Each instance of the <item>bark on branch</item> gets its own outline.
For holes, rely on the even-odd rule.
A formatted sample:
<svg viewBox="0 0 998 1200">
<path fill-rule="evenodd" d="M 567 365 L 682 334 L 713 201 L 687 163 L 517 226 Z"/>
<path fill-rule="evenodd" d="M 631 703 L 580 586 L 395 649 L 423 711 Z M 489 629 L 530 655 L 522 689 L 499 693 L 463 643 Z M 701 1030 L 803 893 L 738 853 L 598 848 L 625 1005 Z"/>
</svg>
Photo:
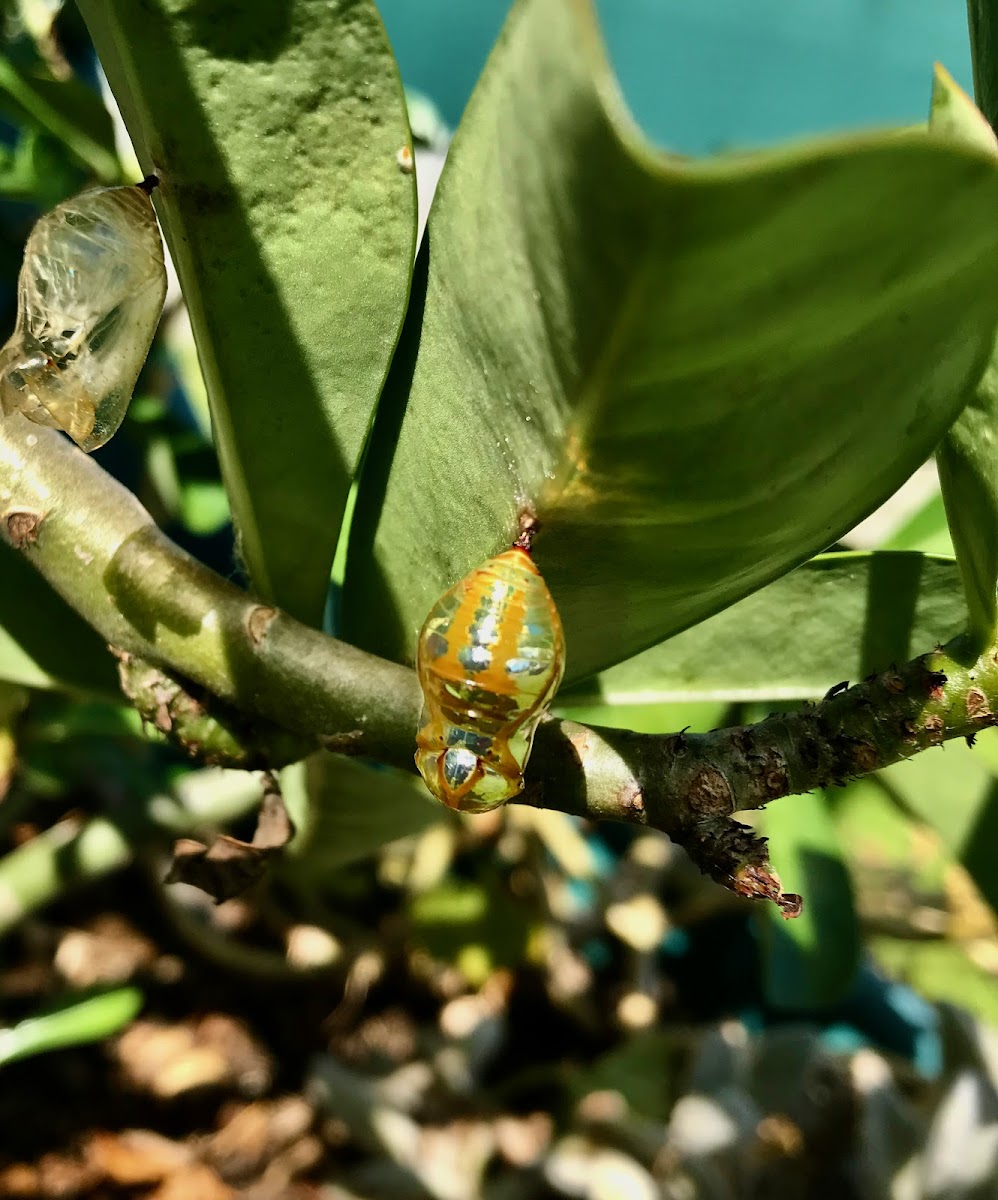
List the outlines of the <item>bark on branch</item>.
<svg viewBox="0 0 998 1200">
<path fill-rule="evenodd" d="M 0 422 L 0 532 L 111 645 L 187 680 L 243 713 L 267 719 L 300 736 L 410 770 L 421 697 L 414 672 L 324 635 L 253 599 L 197 562 L 162 535 L 135 497 L 56 432 L 32 425 L 16 414 Z M 731 818 L 736 811 L 759 808 L 773 799 L 861 776 L 954 737 L 968 737 L 998 722 L 998 653 L 992 649 L 973 662 L 956 643 L 875 676 L 796 713 L 775 715 L 754 726 L 703 734 L 640 734 L 549 719 L 539 731 L 521 801 L 594 819 L 623 820 L 663 830 L 685 847 L 703 871 L 742 894 L 773 899 L 789 917 L 800 911 L 800 898 L 784 895 L 768 861 L 764 840 Z"/>
</svg>

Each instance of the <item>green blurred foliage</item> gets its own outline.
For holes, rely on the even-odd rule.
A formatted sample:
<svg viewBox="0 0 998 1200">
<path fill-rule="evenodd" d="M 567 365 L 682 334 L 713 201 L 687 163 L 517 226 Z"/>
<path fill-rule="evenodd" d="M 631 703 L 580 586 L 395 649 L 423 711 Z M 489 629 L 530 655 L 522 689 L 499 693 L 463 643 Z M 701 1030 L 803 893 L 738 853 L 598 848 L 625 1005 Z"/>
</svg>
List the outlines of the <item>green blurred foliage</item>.
<svg viewBox="0 0 998 1200">
<path fill-rule="evenodd" d="M 141 1009 L 143 1000 L 142 993 L 132 986 L 95 992 L 90 995 L 68 997 L 46 1011 L 40 1012 L 10 1028 L 0 1029 L 0 1067 L 10 1062 L 66 1047 L 104 1039 L 118 1032 L 132 1021 Z"/>
</svg>

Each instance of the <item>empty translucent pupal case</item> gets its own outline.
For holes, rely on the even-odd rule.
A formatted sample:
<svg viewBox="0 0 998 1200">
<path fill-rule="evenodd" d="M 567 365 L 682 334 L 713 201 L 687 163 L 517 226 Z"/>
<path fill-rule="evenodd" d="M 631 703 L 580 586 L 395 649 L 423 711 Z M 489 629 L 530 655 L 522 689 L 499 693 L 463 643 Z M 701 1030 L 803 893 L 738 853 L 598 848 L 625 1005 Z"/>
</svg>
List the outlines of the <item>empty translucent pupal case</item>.
<svg viewBox="0 0 998 1200">
<path fill-rule="evenodd" d="M 167 288 L 163 248 L 147 185 L 94 189 L 61 204 L 37 222 L 27 241 L 18 283 L 18 317 L 14 334 L 0 353 L 0 405 L 6 415 L 18 411 L 36 423 L 63 430 L 87 452 L 107 443 L 121 423 L 156 330 Z"/>
</svg>

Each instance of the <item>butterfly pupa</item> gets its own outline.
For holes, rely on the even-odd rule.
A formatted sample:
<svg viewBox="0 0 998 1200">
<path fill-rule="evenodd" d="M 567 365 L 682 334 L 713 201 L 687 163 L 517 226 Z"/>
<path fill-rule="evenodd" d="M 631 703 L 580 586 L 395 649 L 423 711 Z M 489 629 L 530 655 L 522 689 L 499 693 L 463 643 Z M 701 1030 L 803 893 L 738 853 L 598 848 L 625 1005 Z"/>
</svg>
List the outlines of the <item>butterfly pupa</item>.
<svg viewBox="0 0 998 1200">
<path fill-rule="evenodd" d="M 564 673 L 564 640 L 558 610 L 527 548 L 518 544 L 477 567 L 438 600 L 427 617 L 417 640 L 417 671 L 425 702 L 417 742 L 416 765 L 429 791 L 446 806 L 464 812 L 486 812 L 517 796 L 524 788 L 523 774 L 538 723 L 549 707 Z"/>
<path fill-rule="evenodd" d="M 95 188 L 59 205 L 36 223 L 27 241 L 18 282 L 18 315 L 14 334 L 0 353 L 0 406 L 5 414 L 19 412 L 39 424 L 63 430 L 87 452 L 108 442 L 121 423 L 156 330 L 166 293 L 166 276 L 162 243 L 148 190 L 143 186 Z"/>
</svg>

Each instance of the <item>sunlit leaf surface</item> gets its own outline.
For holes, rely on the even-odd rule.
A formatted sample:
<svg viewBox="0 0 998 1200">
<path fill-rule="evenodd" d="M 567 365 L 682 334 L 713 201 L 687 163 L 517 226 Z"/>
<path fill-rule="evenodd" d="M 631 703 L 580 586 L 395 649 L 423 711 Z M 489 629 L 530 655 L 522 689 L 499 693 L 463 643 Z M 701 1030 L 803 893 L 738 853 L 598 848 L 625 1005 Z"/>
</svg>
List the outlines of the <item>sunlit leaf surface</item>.
<svg viewBox="0 0 998 1200">
<path fill-rule="evenodd" d="M 525 0 L 516 6 L 455 138 L 429 223 L 419 283 L 367 459 L 346 582 L 346 632 L 360 644 L 400 659 L 411 658 L 419 623 L 439 593 L 513 538 L 520 508 L 532 505 L 543 523 L 536 556 L 563 615 L 570 681 L 616 663 L 718 611 L 827 546 L 891 493 L 931 451 L 985 367 L 998 317 L 998 167 L 983 151 L 917 131 L 859 136 L 697 163 L 678 160 L 649 147 L 624 113 L 586 0 Z"/>
</svg>

